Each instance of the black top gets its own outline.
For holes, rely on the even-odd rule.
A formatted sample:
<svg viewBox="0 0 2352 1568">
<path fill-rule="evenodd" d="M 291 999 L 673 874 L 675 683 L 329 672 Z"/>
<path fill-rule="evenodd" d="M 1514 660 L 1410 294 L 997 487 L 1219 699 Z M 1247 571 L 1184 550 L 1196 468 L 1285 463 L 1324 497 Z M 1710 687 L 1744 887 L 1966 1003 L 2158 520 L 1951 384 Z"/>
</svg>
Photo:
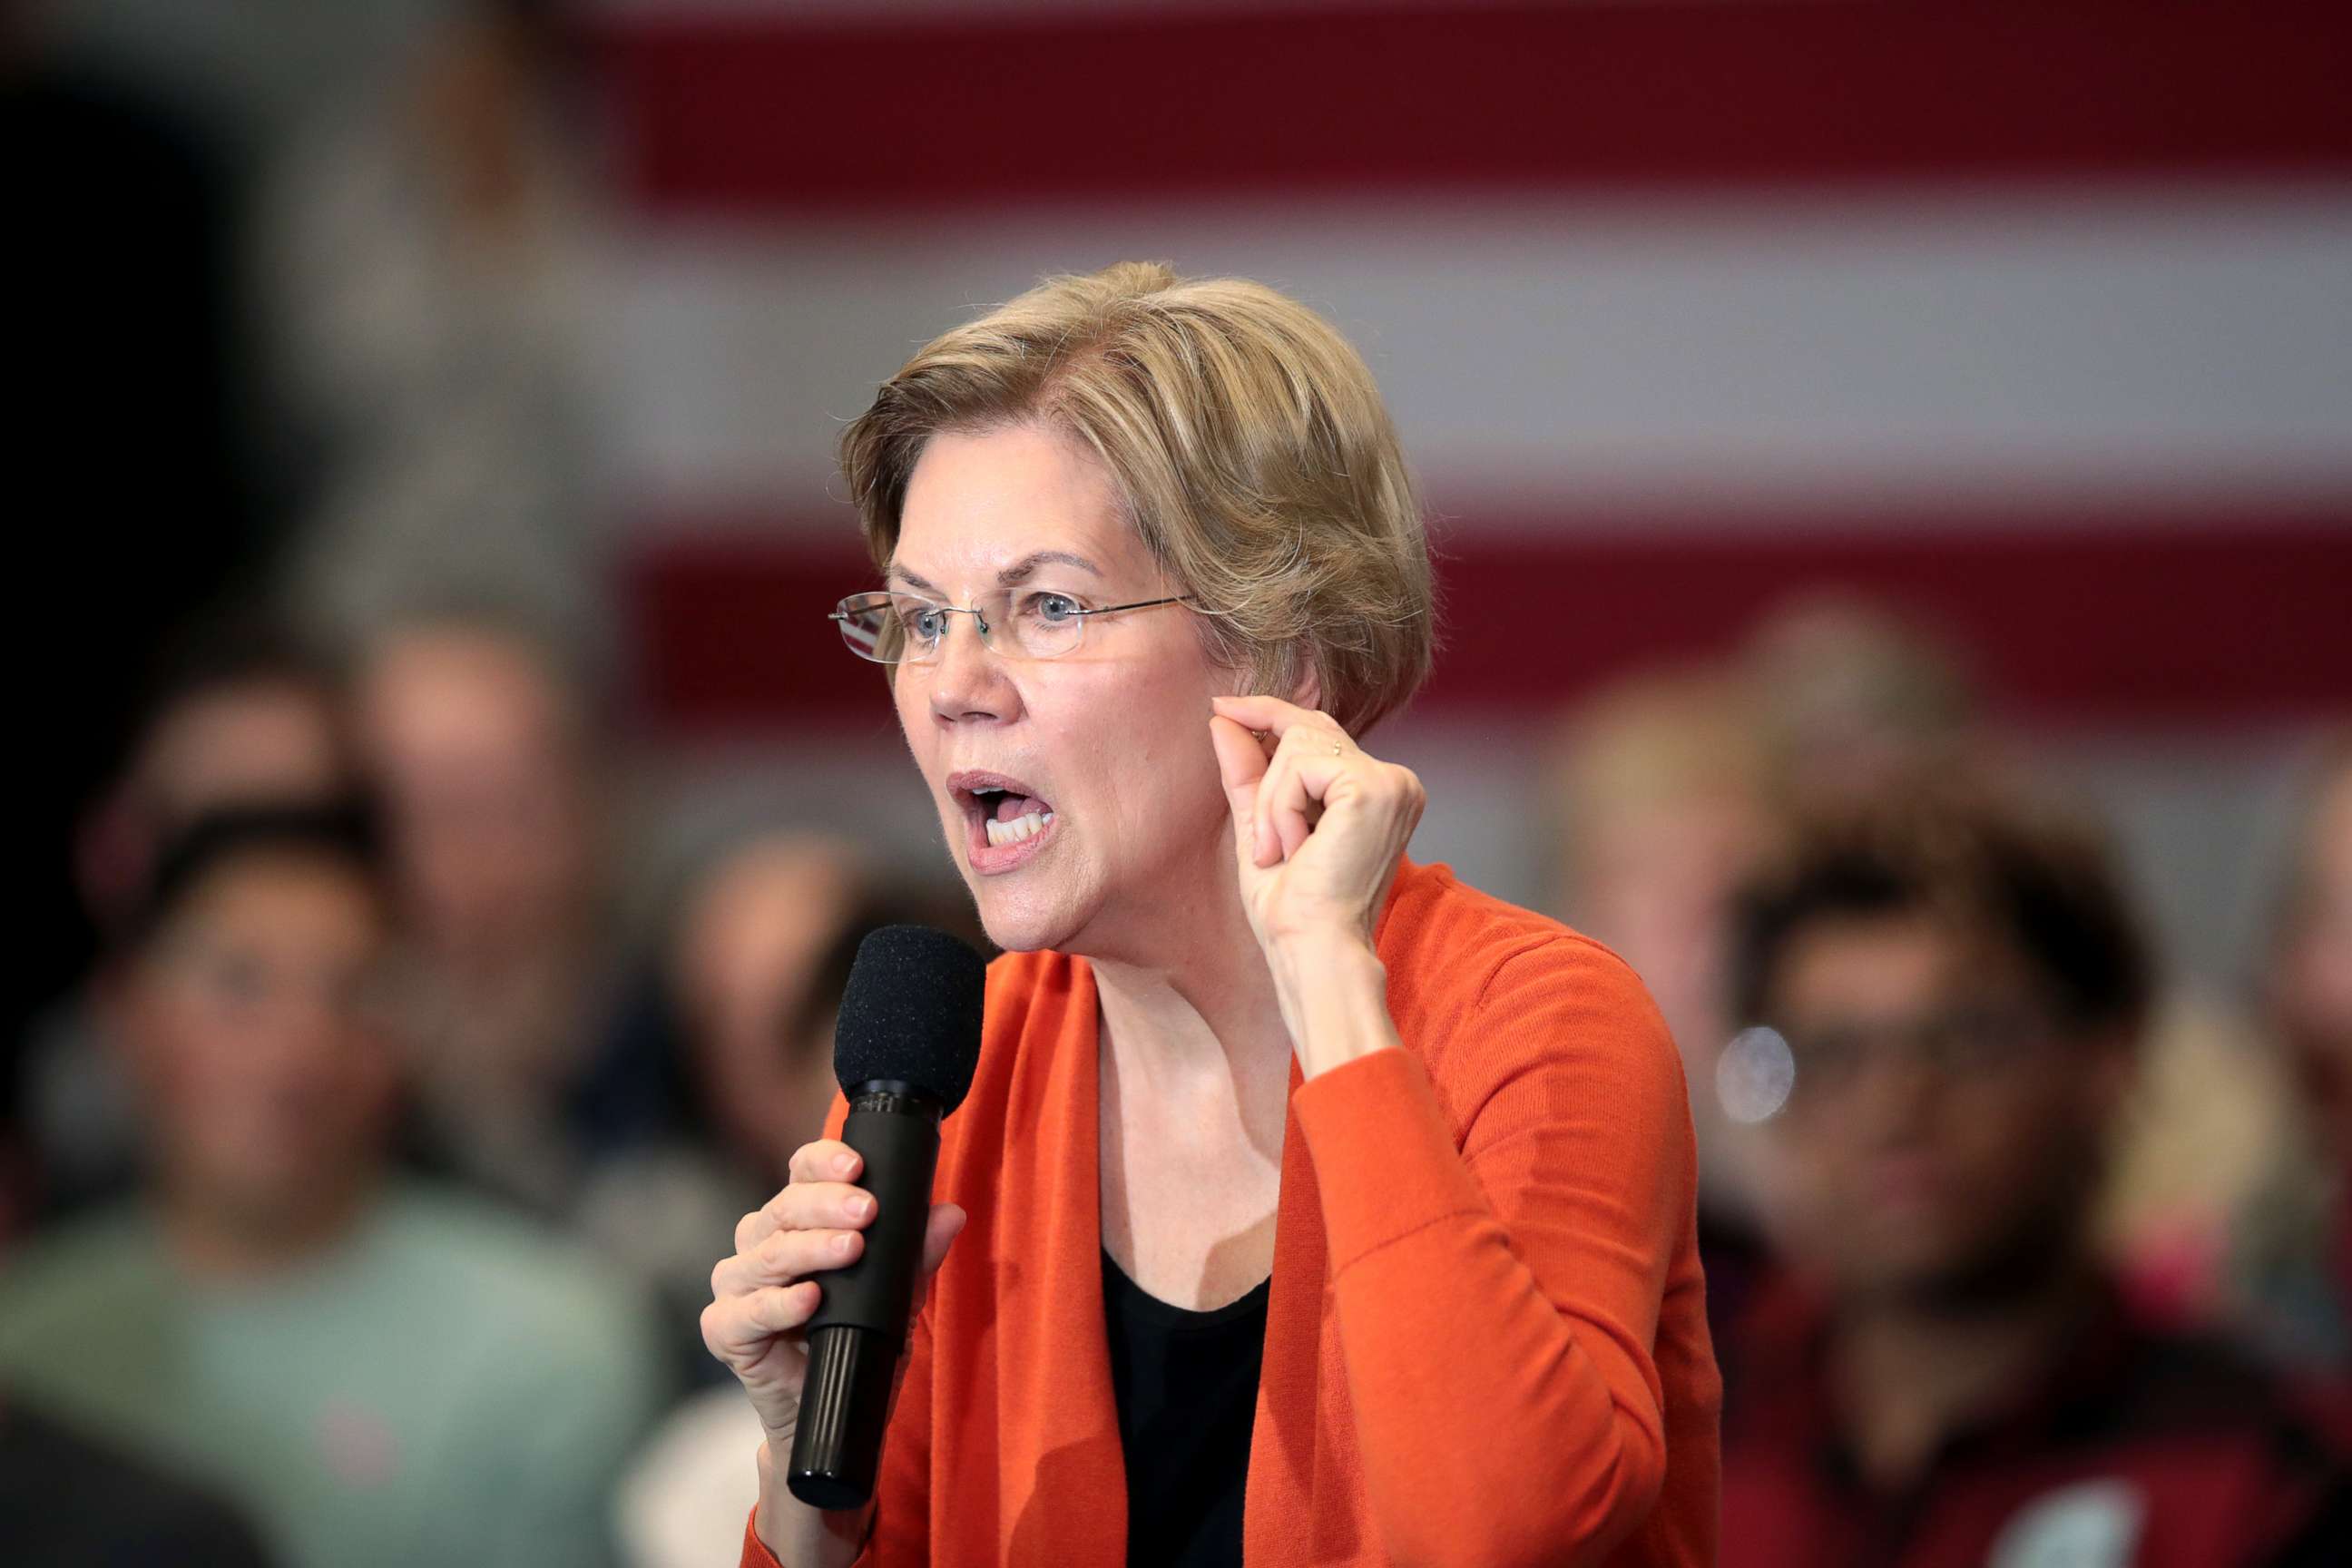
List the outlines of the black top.
<svg viewBox="0 0 2352 1568">
<path fill-rule="evenodd" d="M 1266 1321 L 1270 1279 L 1227 1306 L 1206 1311 L 1192 1311 L 1160 1301 L 1129 1280 L 1106 1250 L 1103 1260 L 1103 1289 L 1113 1385 L 1128 1482 L 1128 1568 L 1241 1568 L 1245 1480 Z"/>
</svg>

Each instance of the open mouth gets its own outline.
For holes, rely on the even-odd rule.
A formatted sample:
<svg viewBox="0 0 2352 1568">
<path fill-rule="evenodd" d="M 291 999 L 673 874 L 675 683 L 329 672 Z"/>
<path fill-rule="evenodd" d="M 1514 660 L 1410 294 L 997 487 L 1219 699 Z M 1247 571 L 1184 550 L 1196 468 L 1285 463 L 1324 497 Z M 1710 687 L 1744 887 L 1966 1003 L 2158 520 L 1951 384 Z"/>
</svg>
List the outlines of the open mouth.
<svg viewBox="0 0 2352 1568">
<path fill-rule="evenodd" d="M 1003 868 L 1026 857 L 1016 852 L 1045 836 L 1056 819 L 1051 805 L 1023 781 L 999 774 L 970 772 L 952 774 L 948 783 L 951 793 L 961 806 L 971 832 L 969 842 L 974 867 L 986 869 Z"/>
</svg>

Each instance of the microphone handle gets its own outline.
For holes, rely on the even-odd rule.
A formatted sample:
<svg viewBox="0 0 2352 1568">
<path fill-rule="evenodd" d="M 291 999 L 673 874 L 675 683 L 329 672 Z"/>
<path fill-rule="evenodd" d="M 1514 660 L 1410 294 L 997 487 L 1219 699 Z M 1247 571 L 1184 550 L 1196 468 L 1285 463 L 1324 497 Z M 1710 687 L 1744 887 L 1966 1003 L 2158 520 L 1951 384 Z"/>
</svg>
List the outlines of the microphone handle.
<svg viewBox="0 0 2352 1568">
<path fill-rule="evenodd" d="M 824 1299 L 808 1323 L 809 1359 L 786 1482 L 794 1496 L 812 1506 L 835 1510 L 861 1507 L 872 1495 L 898 1362 L 905 1342 L 939 1151 L 939 1103 L 900 1082 L 862 1084 L 853 1098 L 841 1139 L 863 1157 L 862 1183 L 878 1205 L 859 1258 L 848 1266 L 816 1276 Z"/>
</svg>

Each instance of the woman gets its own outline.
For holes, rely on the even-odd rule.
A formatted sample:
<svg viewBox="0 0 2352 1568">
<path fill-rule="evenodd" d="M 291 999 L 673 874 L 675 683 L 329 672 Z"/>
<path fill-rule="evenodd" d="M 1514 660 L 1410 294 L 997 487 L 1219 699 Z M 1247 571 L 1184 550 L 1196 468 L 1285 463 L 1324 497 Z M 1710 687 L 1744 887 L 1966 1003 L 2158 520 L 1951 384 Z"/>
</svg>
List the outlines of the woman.
<svg viewBox="0 0 2352 1568">
<path fill-rule="evenodd" d="M 1713 1559 L 1717 1393 L 1693 1232 L 1694 1146 L 1675 1050 L 1637 979 L 1597 945 L 1402 858 L 1423 802 L 1418 780 L 1357 744 L 1425 675 L 1433 638 L 1427 546 L 1391 426 L 1362 361 L 1313 313 L 1263 287 L 1129 265 L 1051 282 L 921 350 L 845 434 L 843 460 L 885 588 L 835 611 L 855 650 L 886 662 L 901 726 L 1001 959 L 992 969 L 979 1078 L 945 1131 L 919 1308 L 872 1508 L 852 1516 L 807 1510 L 782 1485 L 804 1360 L 799 1331 L 872 1215 L 853 1154 L 828 1136 L 798 1151 L 786 1189 L 740 1224 L 703 1321 L 709 1347 L 741 1378 L 768 1431 L 745 1563 L 1702 1563 Z"/>
</svg>

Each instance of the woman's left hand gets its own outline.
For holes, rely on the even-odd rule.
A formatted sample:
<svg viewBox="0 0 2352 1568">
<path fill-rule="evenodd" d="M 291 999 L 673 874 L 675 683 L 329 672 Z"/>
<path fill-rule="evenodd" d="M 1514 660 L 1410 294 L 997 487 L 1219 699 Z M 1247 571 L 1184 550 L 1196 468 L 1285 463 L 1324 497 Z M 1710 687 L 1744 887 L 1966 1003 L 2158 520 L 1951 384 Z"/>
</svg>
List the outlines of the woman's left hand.
<svg viewBox="0 0 2352 1568">
<path fill-rule="evenodd" d="M 1426 800 L 1422 784 L 1412 770 L 1369 756 L 1329 716 L 1267 695 L 1214 699 L 1211 731 L 1233 817 L 1242 895 L 1258 941 L 1269 950 L 1295 940 L 1342 935 L 1370 944 L 1374 923 Z"/>
</svg>

